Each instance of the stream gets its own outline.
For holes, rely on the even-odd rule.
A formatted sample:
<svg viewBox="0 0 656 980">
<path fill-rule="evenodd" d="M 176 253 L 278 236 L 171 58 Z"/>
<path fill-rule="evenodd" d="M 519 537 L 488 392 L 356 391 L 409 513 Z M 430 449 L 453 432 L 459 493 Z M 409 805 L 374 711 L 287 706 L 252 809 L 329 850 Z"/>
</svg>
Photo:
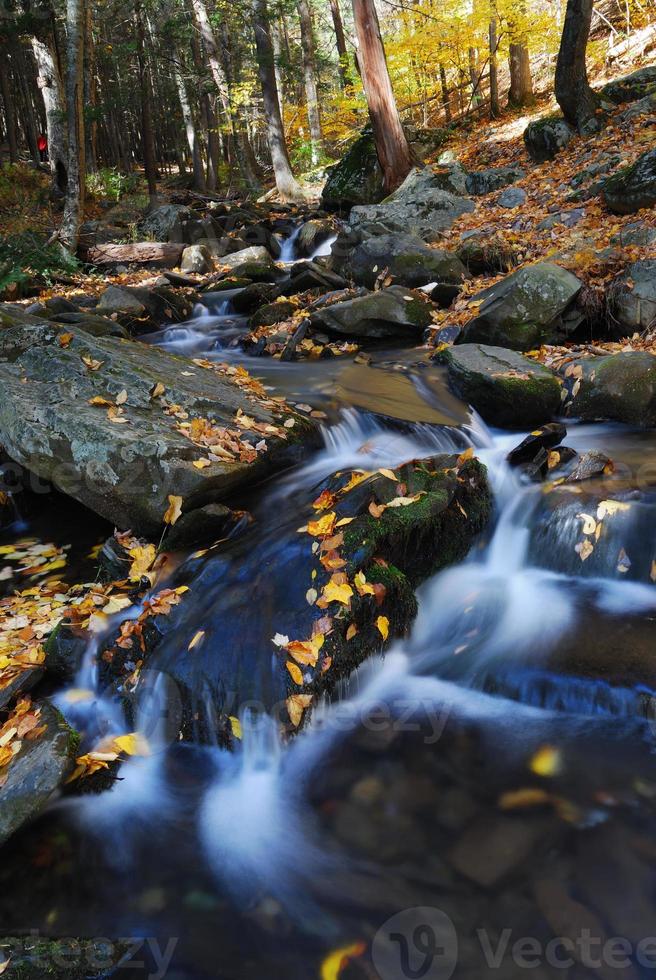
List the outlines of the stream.
<svg viewBox="0 0 656 980">
<path fill-rule="evenodd" d="M 647 572 L 655 555 L 655 495 L 647 473 L 656 462 L 655 434 L 616 425 L 569 425 L 565 443 L 578 451 L 602 450 L 615 461 L 614 473 L 584 483 L 577 493 L 545 490 L 508 465 L 506 456 L 528 433 L 492 431 L 448 390 L 444 372 L 416 349 L 377 348 L 364 357 L 291 362 L 249 357 L 238 347 L 247 319 L 231 313 L 231 294 L 209 294 L 191 320 L 145 339 L 179 354 L 239 363 L 292 402 L 324 411 L 323 445 L 300 465 L 257 488 L 244 503 L 256 520 L 206 556 L 185 558 L 175 576 L 191 572 L 200 585 L 156 653 L 135 712 L 152 754 L 126 762 L 110 792 L 64 798 L 14 840 L 0 873 L 0 903 L 6 935 L 33 928 L 43 935 L 136 938 L 111 977 L 244 980 L 456 978 L 642 978 L 656 975 L 656 774 L 654 763 L 656 592 Z M 293 546 L 300 503 L 311 502 L 322 479 L 340 469 L 387 467 L 471 446 L 487 467 L 495 498 L 495 521 L 465 561 L 432 577 L 419 589 L 419 614 L 408 637 L 367 662 L 318 706 L 305 730 L 283 745 L 273 715 L 278 692 L 269 688 L 271 637 L 286 630 L 295 586 L 280 573 Z M 87 697 L 56 694 L 56 704 L 87 735 L 130 730 L 117 704 L 104 690 L 91 646 L 73 688 Z M 233 754 L 212 743 L 211 687 L 231 657 L 244 660 L 250 698 L 227 712 L 240 718 L 243 739 Z M 619 492 L 631 505 L 605 519 L 608 530 L 587 562 L 577 554 L 582 512 L 594 514 L 602 500 Z M 179 679 L 196 691 L 197 741 L 178 742 Z M 208 634 L 197 659 L 187 652 L 189 639 L 201 626 Z M 294 261 L 292 240 L 283 252 L 283 261 Z"/>
</svg>

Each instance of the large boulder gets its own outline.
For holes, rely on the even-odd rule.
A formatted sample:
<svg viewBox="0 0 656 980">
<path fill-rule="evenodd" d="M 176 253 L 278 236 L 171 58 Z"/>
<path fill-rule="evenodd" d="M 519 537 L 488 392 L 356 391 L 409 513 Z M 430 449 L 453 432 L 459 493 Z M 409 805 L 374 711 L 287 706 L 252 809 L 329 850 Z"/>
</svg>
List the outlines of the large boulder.
<svg viewBox="0 0 656 980">
<path fill-rule="evenodd" d="M 222 257 L 220 262 L 221 266 L 226 267 L 231 270 L 245 264 L 254 263 L 275 267 L 271 255 L 265 246 L 261 245 L 255 245 L 240 249 Z"/>
<path fill-rule="evenodd" d="M 46 323 L 22 325 L 0 327 L 0 442 L 13 459 L 123 529 L 130 528 L 139 533 L 156 534 L 161 527 L 169 495 L 181 496 L 185 512 L 226 497 L 242 484 L 252 482 L 299 456 L 299 442 L 312 426 L 305 418 L 293 415 L 283 402 L 271 400 L 259 384 L 237 368 L 200 366 L 151 346 L 110 337 L 94 337 L 74 325 L 67 328 L 66 342 L 62 342 L 60 326 Z"/>
<path fill-rule="evenodd" d="M 401 286 L 391 286 L 376 292 L 360 294 L 348 299 L 348 294 L 329 294 L 327 300 L 315 305 L 310 316 L 312 328 L 347 337 L 362 337 L 374 339 L 389 337 L 404 337 L 415 340 L 432 322 L 433 305 L 424 294 Z"/>
<path fill-rule="evenodd" d="M 52 798 L 72 770 L 77 742 L 74 734 L 61 717 L 46 701 L 34 706 L 24 701 L 17 705 L 7 721 L 1 726 L 3 734 L 3 750 L 11 749 L 16 753 L 8 765 L 3 764 L 0 770 L 0 844 L 4 843 L 22 824 L 38 815 Z M 45 730 L 33 738 L 33 733 L 45 726 Z"/>
<path fill-rule="evenodd" d="M 646 66 L 635 71 L 627 76 L 608 83 L 601 89 L 602 97 L 614 103 L 619 104 L 636 101 L 652 95 L 656 94 L 656 66 Z"/>
<path fill-rule="evenodd" d="M 558 153 L 570 143 L 575 134 L 575 130 L 560 116 L 554 115 L 530 123 L 524 133 L 524 142 L 530 158 L 534 161 L 539 163 L 554 159 Z"/>
<path fill-rule="evenodd" d="M 165 281 L 162 285 L 147 287 L 109 286 L 104 290 L 99 299 L 96 310 L 105 317 L 114 317 L 134 333 L 144 333 L 158 328 L 164 324 L 182 322 L 191 317 L 194 305 L 199 299 L 198 294 L 192 291 L 175 289 Z"/>
<path fill-rule="evenodd" d="M 605 419 L 650 427 L 656 425 L 656 356 L 645 352 L 629 351 L 610 355 L 585 358 L 570 363 L 562 369 L 562 376 L 570 396 L 564 405 L 565 414 L 586 421 Z"/>
<path fill-rule="evenodd" d="M 463 558 L 490 517 L 491 497 L 484 468 L 477 460 L 441 455 L 381 472 L 342 471 L 308 491 L 298 488 L 293 506 L 277 508 L 275 532 L 268 535 L 257 527 L 211 555 L 191 559 L 179 572 L 176 581 L 189 585 L 189 603 L 182 602 L 161 625 L 166 637 L 148 661 L 150 668 L 171 676 L 182 700 L 184 733 L 200 739 L 231 729 L 227 716 L 236 716 L 243 705 L 256 702 L 291 727 L 297 726 L 314 696 L 332 689 L 337 680 L 351 672 L 361 661 L 407 630 L 417 612 L 414 588 L 433 572 Z M 101 668 L 114 675 L 128 652 L 118 649 L 104 658 Z M 204 632 L 187 656 L 179 655 L 198 633 L 200 623 Z M 257 596 L 257 615 L 253 615 L 252 597 Z"/>
<path fill-rule="evenodd" d="M 621 169 L 604 181 L 601 188 L 601 195 L 608 208 L 613 212 L 623 214 L 633 213 L 645 208 L 650 208 L 656 205 L 656 149 L 652 149 L 643 154 L 630 166 Z"/>
<path fill-rule="evenodd" d="M 384 188 L 383 175 L 377 155 L 373 136 L 370 131 L 365 131 L 352 145 L 339 163 L 330 170 L 322 194 L 322 203 L 329 208 L 341 209 L 357 205 L 376 203 L 384 197 Z"/>
<path fill-rule="evenodd" d="M 475 206 L 472 201 L 443 188 L 444 180 L 440 173 L 426 168 L 412 171 L 401 186 L 380 205 L 353 208 L 349 217 L 349 225 L 352 230 L 368 235 L 398 232 L 416 235 L 429 243 L 438 240 L 442 232 L 451 228 L 458 217 L 474 210 Z M 448 171 L 450 180 L 455 171 Z"/>
<path fill-rule="evenodd" d="M 486 422 L 496 426 L 523 428 L 539 425 L 553 418 L 559 411 L 561 403 L 561 384 L 551 371 L 513 351 L 479 344 L 465 344 L 457 347 L 446 348 L 436 353 L 435 360 L 447 366 L 450 386 L 456 394 L 475 408 Z"/>
<path fill-rule="evenodd" d="M 609 312 L 612 319 L 613 331 L 616 335 L 625 336 L 637 331 L 651 329 L 656 323 L 656 259 L 633 262 L 625 270 L 611 285 L 609 292 Z"/>
<path fill-rule="evenodd" d="M 332 220 L 328 219 L 320 219 L 311 219 L 303 224 L 296 240 L 296 244 L 297 254 L 302 257 L 308 257 L 314 254 L 320 246 L 335 235 L 336 231 Z"/>
<path fill-rule="evenodd" d="M 457 256 L 452 252 L 427 247 L 421 239 L 411 235 L 393 234 L 367 238 L 355 247 L 348 260 L 348 269 L 354 283 L 372 288 L 384 272 L 395 283 L 411 287 L 422 286 L 432 282 L 461 283 L 469 277 L 467 270 Z"/>
<path fill-rule="evenodd" d="M 518 248 L 501 236 L 492 231 L 483 230 L 464 234 L 455 251 L 457 256 L 472 275 L 508 273 L 517 265 Z"/>
<path fill-rule="evenodd" d="M 475 196 L 483 196 L 502 189 L 525 177 L 525 171 L 518 166 L 510 165 L 502 167 L 487 169 L 468 173 L 466 180 L 466 192 Z"/>
<path fill-rule="evenodd" d="M 214 266 L 210 249 L 205 244 L 195 244 L 187 247 L 183 250 L 180 266 L 182 273 L 191 273 L 204 274 L 213 270 Z"/>
<path fill-rule="evenodd" d="M 573 274 L 551 262 L 545 261 L 521 269 L 473 297 L 472 303 L 478 314 L 464 327 L 460 340 L 464 343 L 486 343 L 521 351 L 527 351 L 558 337 L 563 328 L 562 315 L 579 294 L 582 284 Z"/>
<path fill-rule="evenodd" d="M 141 223 L 141 231 L 155 241 L 160 242 L 185 243 L 183 232 L 182 223 L 193 218 L 194 214 L 190 208 L 181 205 L 165 204 L 151 211 Z"/>
</svg>

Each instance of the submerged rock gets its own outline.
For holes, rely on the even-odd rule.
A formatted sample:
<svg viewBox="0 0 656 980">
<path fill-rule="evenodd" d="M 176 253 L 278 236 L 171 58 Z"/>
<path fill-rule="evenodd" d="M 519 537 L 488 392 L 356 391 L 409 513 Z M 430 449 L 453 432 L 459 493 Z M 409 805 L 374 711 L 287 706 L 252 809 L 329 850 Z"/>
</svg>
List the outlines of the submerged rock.
<svg viewBox="0 0 656 980">
<path fill-rule="evenodd" d="M 469 277 L 467 270 L 457 256 L 452 252 L 427 247 L 422 240 L 414 236 L 397 234 L 367 238 L 354 249 L 348 260 L 348 271 L 356 284 L 372 288 L 380 277 L 390 277 L 394 283 L 410 287 L 422 286 L 432 282 L 460 284 Z"/>
<path fill-rule="evenodd" d="M 179 579 L 189 584 L 188 601 L 183 601 L 161 625 L 166 635 L 149 661 L 149 667 L 169 674 L 178 686 L 184 704 L 184 735 L 205 738 L 210 732 L 230 730 L 226 716 L 237 716 L 246 703 L 256 703 L 295 728 L 314 697 L 334 684 L 390 639 L 406 632 L 416 613 L 415 587 L 433 572 L 463 558 L 490 516 L 491 499 L 484 468 L 475 460 L 445 455 L 371 474 L 346 472 L 329 478 L 310 492 L 319 495 L 313 506 L 307 501 L 299 505 L 298 491 L 291 511 L 277 507 L 277 522 L 268 535 L 256 527 L 242 537 L 224 545 L 214 557 L 193 559 L 181 571 Z M 201 623 L 204 633 L 187 656 L 179 655 L 197 633 Z M 114 671 L 120 658 L 103 657 L 103 670 Z M 257 616 L 250 606 L 257 596 Z"/>
<path fill-rule="evenodd" d="M 562 315 L 579 294 L 582 284 L 573 274 L 551 262 L 545 261 L 521 269 L 473 297 L 478 312 L 476 316 L 466 324 L 461 337 L 463 343 L 488 343 L 521 351 L 528 351 L 544 343 L 558 338 L 563 326 Z"/>
<path fill-rule="evenodd" d="M 639 157 L 635 163 L 618 171 L 603 182 L 601 189 L 602 198 L 611 211 L 622 214 L 634 213 L 644 208 L 650 208 L 656 205 L 656 149 L 645 152 Z"/>
<path fill-rule="evenodd" d="M 551 371 L 510 350 L 478 344 L 466 344 L 447 348 L 435 353 L 434 360 L 447 366 L 451 386 L 455 393 L 474 407 L 488 423 L 499 426 L 520 428 L 543 423 L 558 413 L 561 402 L 561 385 Z"/>
<path fill-rule="evenodd" d="M 581 359 L 568 365 L 561 372 L 569 393 L 569 398 L 564 405 L 564 411 L 568 416 L 588 421 L 600 419 L 614 420 L 640 426 L 656 426 L 656 356 L 646 352 L 630 351 Z"/>
<path fill-rule="evenodd" d="M 329 294 L 326 302 L 314 305 L 309 316 L 313 328 L 344 336 L 376 338 L 399 336 L 414 339 L 431 324 L 433 307 L 425 294 L 399 286 L 391 286 L 373 293 L 361 293 L 353 298 L 345 298 L 335 302 L 331 298 L 342 294 Z"/>
<path fill-rule="evenodd" d="M 183 497 L 185 512 L 224 498 L 236 488 L 257 479 L 298 457 L 299 443 L 310 436 L 312 427 L 306 418 L 292 414 L 282 402 L 272 401 L 257 382 L 237 368 L 200 366 L 151 346 L 108 337 L 98 339 L 71 325 L 67 345 L 60 344 L 60 328 L 49 324 L 17 325 L 0 329 L 0 441 L 12 458 L 123 529 L 130 528 L 139 533 L 158 533 L 171 494 Z M 192 441 L 195 429 L 206 430 L 218 441 L 215 453 L 204 436 L 204 445 Z M 226 430 L 235 433 L 231 456 L 225 456 Z M 208 460 L 201 469 L 193 465 L 200 459 Z M 244 413 L 245 425 L 240 424 L 237 413 Z"/>
<path fill-rule="evenodd" d="M 384 185 L 382 172 L 376 151 L 373 135 L 370 131 L 365 131 L 352 145 L 339 163 L 330 169 L 322 194 L 322 201 L 325 207 L 339 209 L 355 205 L 376 203 L 384 197 Z"/>
<path fill-rule="evenodd" d="M 0 770 L 6 779 L 0 788 L 0 844 L 4 843 L 21 825 L 41 812 L 72 770 L 77 743 L 75 736 L 60 714 L 45 701 L 30 710 L 39 712 L 38 725 L 47 727 L 44 732 L 32 740 L 15 735 L 11 743 L 20 743 L 20 750 L 7 767 Z"/>
</svg>

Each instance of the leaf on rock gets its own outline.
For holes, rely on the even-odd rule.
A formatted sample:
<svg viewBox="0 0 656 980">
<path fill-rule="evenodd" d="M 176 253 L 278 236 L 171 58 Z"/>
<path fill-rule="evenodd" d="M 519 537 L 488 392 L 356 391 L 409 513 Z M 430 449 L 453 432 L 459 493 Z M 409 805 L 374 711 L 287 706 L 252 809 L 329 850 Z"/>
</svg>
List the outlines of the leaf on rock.
<svg viewBox="0 0 656 980">
<path fill-rule="evenodd" d="M 182 511 L 183 498 L 180 496 L 170 495 L 168 496 L 169 506 L 164 515 L 164 523 L 168 525 L 173 525 L 177 522 L 181 515 Z"/>
<path fill-rule="evenodd" d="M 290 720 L 294 727 L 298 727 L 305 711 L 310 705 L 312 701 L 312 695 L 302 694 L 295 694 L 286 699 L 286 706 Z"/>
<path fill-rule="evenodd" d="M 379 616 L 376 621 L 376 626 L 384 640 L 387 640 L 389 633 L 389 621 L 387 617 L 383 616 Z"/>
</svg>

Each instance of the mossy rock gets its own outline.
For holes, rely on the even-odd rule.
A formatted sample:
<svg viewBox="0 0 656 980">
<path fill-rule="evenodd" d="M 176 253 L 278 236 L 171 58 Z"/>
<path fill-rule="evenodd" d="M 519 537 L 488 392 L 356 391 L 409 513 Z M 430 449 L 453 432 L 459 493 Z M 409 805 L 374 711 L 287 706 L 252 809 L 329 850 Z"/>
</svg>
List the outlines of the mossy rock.
<svg viewBox="0 0 656 980">
<path fill-rule="evenodd" d="M 586 421 L 607 419 L 644 427 L 653 427 L 656 423 L 656 356 L 642 351 L 629 351 L 610 355 L 581 359 L 574 365 L 580 367 L 580 378 L 578 371 L 572 372 L 564 380 L 571 395 L 565 405 L 565 414 Z"/>
<path fill-rule="evenodd" d="M 639 69 L 629 75 L 606 84 L 601 90 L 601 96 L 617 104 L 621 104 L 638 100 L 656 94 L 656 66 L 648 66 Z"/>
<path fill-rule="evenodd" d="M 524 133 L 524 142 L 530 158 L 535 162 L 539 163 L 554 159 L 558 153 L 570 143 L 575 134 L 575 130 L 566 122 L 562 116 L 555 114 L 530 123 Z"/>
<path fill-rule="evenodd" d="M 405 337 L 412 339 L 421 334 L 432 322 L 433 306 L 424 293 L 399 286 L 390 287 L 339 302 L 328 302 L 324 305 L 315 304 L 310 317 L 312 328 L 343 336 L 376 339 L 388 337 Z"/>
<path fill-rule="evenodd" d="M 378 158 L 372 133 L 367 130 L 358 137 L 338 164 L 331 169 L 322 193 L 322 204 L 328 208 L 345 209 L 355 205 L 375 204 L 382 200 L 385 194 L 383 175 Z"/>
<path fill-rule="evenodd" d="M 0 937 L 0 954 L 9 964 L 2 975 L 9 980 L 100 980 L 113 974 L 115 969 L 122 965 L 125 969 L 129 965 L 125 960 L 134 946 L 132 941 L 124 939 L 48 938 L 31 936 Z"/>
<path fill-rule="evenodd" d="M 487 423 L 501 427 L 530 428 L 548 421 L 560 411 L 562 385 L 550 370 L 510 350 L 478 344 L 466 344 L 456 347 L 447 348 L 436 353 L 435 360 L 448 368 L 450 386 L 456 394 L 475 408 Z"/>
<path fill-rule="evenodd" d="M 249 320 L 249 329 L 253 330 L 263 326 L 272 326 L 288 319 L 297 311 L 297 307 L 293 302 L 286 300 L 276 302 L 268 303 L 258 309 Z"/>
<path fill-rule="evenodd" d="M 356 284 L 372 288 L 383 271 L 395 283 L 413 288 L 433 282 L 460 284 L 469 277 L 467 270 L 455 253 L 440 249 L 429 248 L 420 238 L 410 235 L 378 235 L 364 239 L 353 251 L 348 261 L 348 271 Z"/>
<path fill-rule="evenodd" d="M 604 181 L 601 187 L 601 195 L 609 210 L 621 214 L 634 213 L 644 208 L 650 208 L 656 206 L 656 148 L 644 153 L 630 166 L 621 169 Z"/>
</svg>

